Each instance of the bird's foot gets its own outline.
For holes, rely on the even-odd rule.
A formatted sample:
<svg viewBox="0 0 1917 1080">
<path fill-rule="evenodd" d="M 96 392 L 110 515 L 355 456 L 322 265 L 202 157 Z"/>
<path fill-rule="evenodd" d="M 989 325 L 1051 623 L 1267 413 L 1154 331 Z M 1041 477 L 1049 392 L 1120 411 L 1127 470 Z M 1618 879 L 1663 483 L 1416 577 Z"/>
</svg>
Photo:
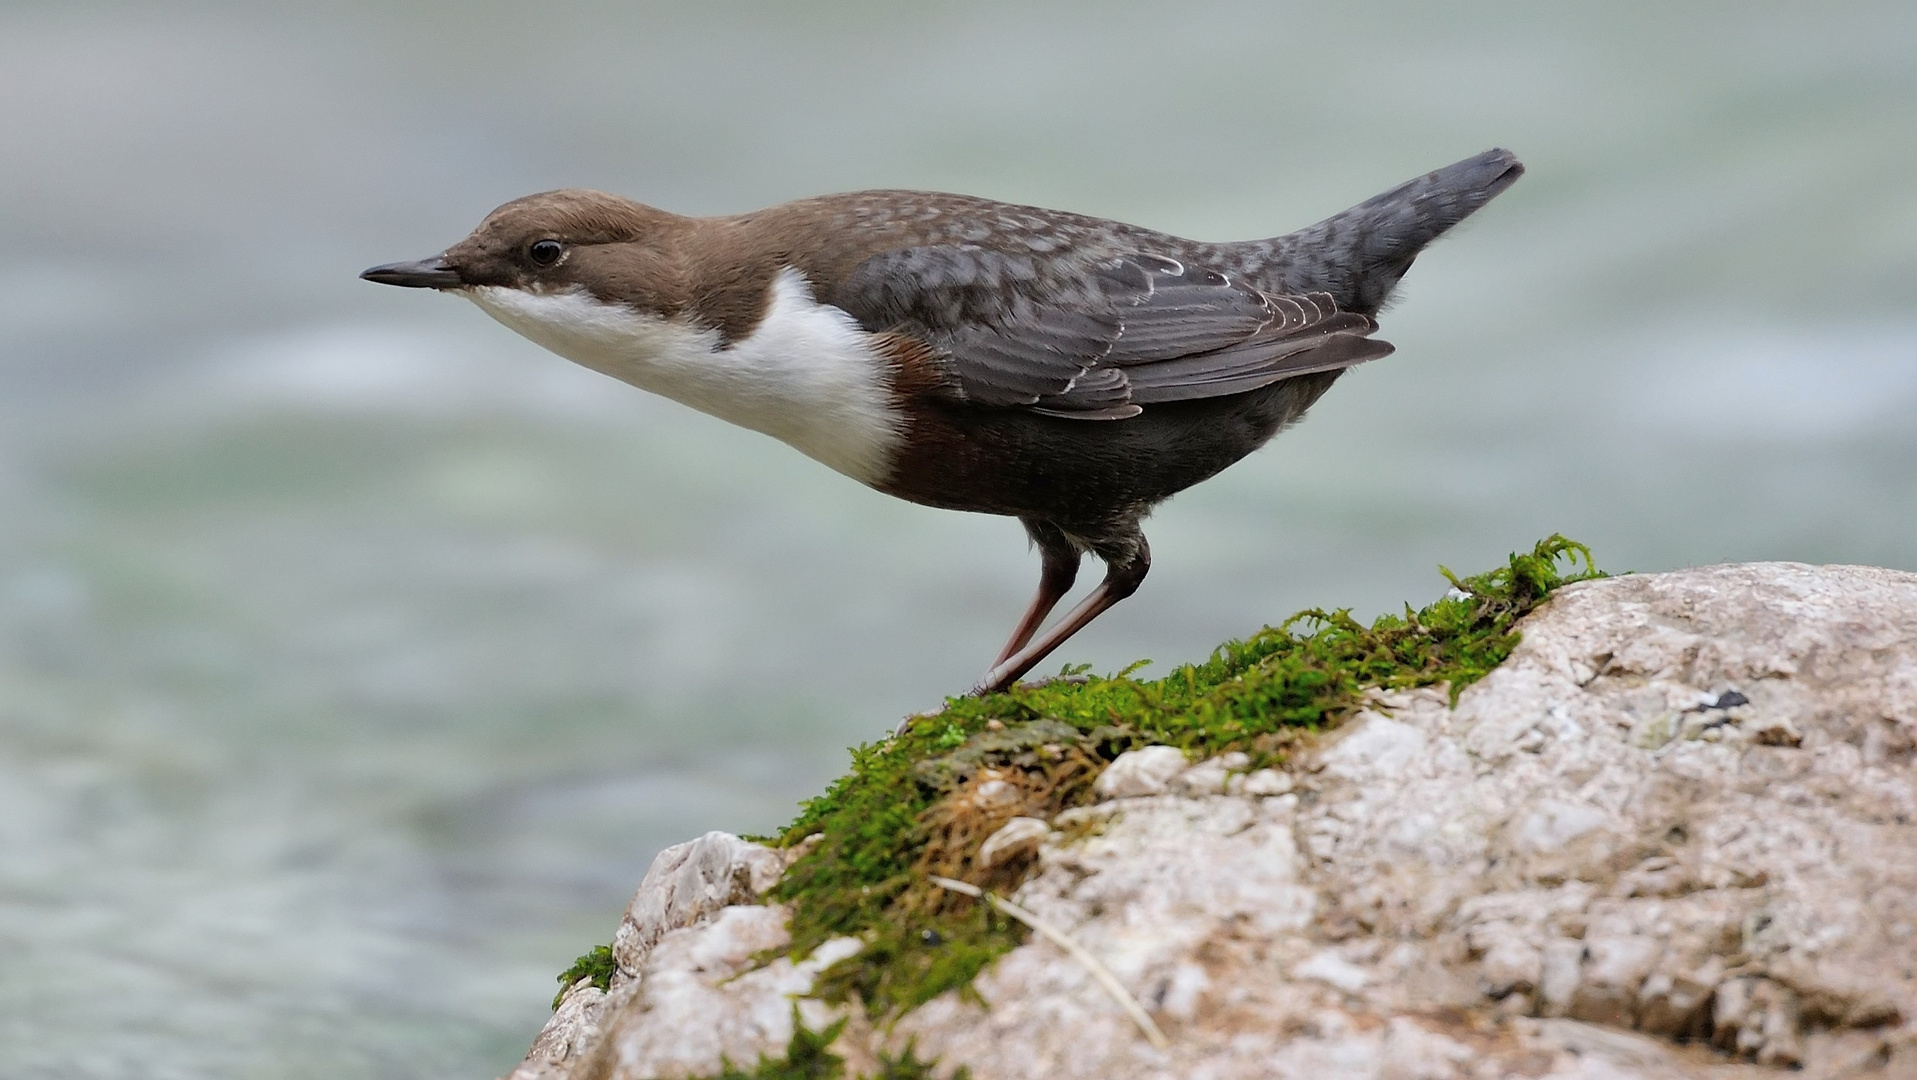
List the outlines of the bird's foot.
<svg viewBox="0 0 1917 1080">
<path fill-rule="evenodd" d="M 1017 689 L 1032 690 L 1054 685 L 1081 685 L 1087 683 L 1091 677 L 1084 674 L 1062 674 L 1021 681 L 1000 682 L 996 684 L 980 683 L 969 692 L 969 696 L 982 697 L 994 693 Z"/>
<path fill-rule="evenodd" d="M 941 705 L 937 708 L 923 712 L 908 714 L 899 722 L 893 734 L 894 739 L 903 736 L 916 721 L 935 718 L 945 712 L 945 706 Z"/>
</svg>

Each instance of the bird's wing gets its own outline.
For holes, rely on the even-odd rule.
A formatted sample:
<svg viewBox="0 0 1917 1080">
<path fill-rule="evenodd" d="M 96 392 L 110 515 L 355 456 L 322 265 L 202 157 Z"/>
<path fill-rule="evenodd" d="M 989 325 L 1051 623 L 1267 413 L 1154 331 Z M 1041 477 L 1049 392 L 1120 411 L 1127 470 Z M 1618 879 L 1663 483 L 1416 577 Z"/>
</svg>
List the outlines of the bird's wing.
<svg viewBox="0 0 1917 1080">
<path fill-rule="evenodd" d="M 948 244 L 875 255 L 861 263 L 830 298 L 872 332 L 907 332 L 938 349 L 966 401 L 1080 419 L 1122 419 L 1139 414 L 1142 405 L 1243 393 L 1293 376 L 1339 369 L 1390 353 L 1391 345 L 1367 339 L 1376 324 L 1361 314 L 1338 311 L 1328 294 L 1271 295 L 1217 271 L 1142 252 L 1076 262 Z"/>
</svg>

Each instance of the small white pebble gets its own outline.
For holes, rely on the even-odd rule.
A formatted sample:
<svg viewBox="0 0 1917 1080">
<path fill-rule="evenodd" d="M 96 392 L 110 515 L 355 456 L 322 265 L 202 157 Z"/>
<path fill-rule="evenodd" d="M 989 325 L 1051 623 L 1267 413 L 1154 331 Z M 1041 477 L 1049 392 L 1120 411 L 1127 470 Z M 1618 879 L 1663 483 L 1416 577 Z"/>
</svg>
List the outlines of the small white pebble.
<svg viewBox="0 0 1917 1080">
<path fill-rule="evenodd" d="M 976 861 L 980 867 L 988 868 L 1020 853 L 1034 851 L 1051 830 L 1044 820 L 1028 817 L 1014 817 L 983 842 Z"/>
<path fill-rule="evenodd" d="M 1347 993 L 1356 993 L 1364 988 L 1370 980 L 1370 972 L 1329 950 L 1324 950 L 1295 966 L 1291 973 L 1294 979 L 1310 979 L 1325 983 Z"/>
<path fill-rule="evenodd" d="M 971 799 L 975 806 L 984 809 L 1005 806 L 1018 801 L 1020 793 L 1017 787 L 1001 779 L 987 779 L 975 787 L 971 793 Z"/>
<path fill-rule="evenodd" d="M 1208 759 L 1181 772 L 1169 781 L 1168 788 L 1172 793 L 1192 797 L 1198 797 L 1228 793 L 1230 780 L 1249 765 L 1250 757 L 1242 752 L 1233 751 Z"/>
<path fill-rule="evenodd" d="M 1100 776 L 1094 784 L 1094 791 L 1100 798 L 1111 799 L 1159 795 L 1164 793 L 1171 778 L 1187 769 L 1188 762 L 1183 752 L 1171 746 L 1153 745 L 1122 753 Z"/>
<path fill-rule="evenodd" d="M 1292 791 L 1293 781 L 1289 774 L 1272 769 L 1260 769 L 1244 776 L 1240 790 L 1244 795 L 1260 797 L 1282 795 Z"/>
</svg>

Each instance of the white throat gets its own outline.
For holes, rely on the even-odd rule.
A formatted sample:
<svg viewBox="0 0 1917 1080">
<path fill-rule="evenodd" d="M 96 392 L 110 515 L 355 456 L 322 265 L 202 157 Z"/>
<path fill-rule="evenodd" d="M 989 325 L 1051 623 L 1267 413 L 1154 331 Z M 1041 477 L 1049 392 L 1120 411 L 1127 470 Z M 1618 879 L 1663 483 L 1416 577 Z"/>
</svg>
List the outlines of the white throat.
<svg viewBox="0 0 1917 1080">
<path fill-rule="evenodd" d="M 524 337 L 574 362 L 741 426 L 771 435 L 838 471 L 869 485 L 884 481 L 903 434 L 904 418 L 893 402 L 883 361 L 866 345 L 867 336 L 845 311 L 815 302 L 803 275 L 787 267 L 773 281 L 768 310 L 750 335 L 721 348 L 719 333 L 598 300 L 582 288 L 543 294 L 496 286 L 473 287 L 462 291 L 488 314 Z"/>
</svg>

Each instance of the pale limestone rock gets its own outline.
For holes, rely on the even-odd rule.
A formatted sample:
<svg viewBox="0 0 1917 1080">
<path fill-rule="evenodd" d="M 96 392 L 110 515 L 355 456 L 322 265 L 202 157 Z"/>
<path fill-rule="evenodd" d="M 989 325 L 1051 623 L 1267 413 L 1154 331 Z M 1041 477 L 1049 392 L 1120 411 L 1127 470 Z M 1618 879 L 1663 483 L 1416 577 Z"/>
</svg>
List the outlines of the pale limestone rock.
<svg viewBox="0 0 1917 1080">
<path fill-rule="evenodd" d="M 1118 799 L 1161 795 L 1165 792 L 1171 779 L 1186 769 L 1189 764 L 1183 752 L 1169 746 L 1148 746 L 1121 754 L 1101 773 L 1094 785 L 1094 792 L 1102 799 Z"/>
<path fill-rule="evenodd" d="M 1372 969 L 1342 958 L 1335 949 L 1326 949 L 1313 954 L 1310 958 L 1294 966 L 1290 972 L 1294 980 L 1316 980 L 1351 994 L 1360 992 L 1372 979 Z"/>
<path fill-rule="evenodd" d="M 598 1038 L 597 1021 L 607 993 L 591 984 L 591 979 L 582 978 L 568 989 L 554 1013 L 536 1039 L 522 1063 L 512 1074 L 512 1080 L 539 1080 L 546 1077 L 563 1077 L 571 1075 L 571 1069 Z"/>
<path fill-rule="evenodd" d="M 1250 756 L 1241 752 L 1230 752 L 1206 760 L 1186 769 L 1172 777 L 1165 787 L 1172 794 L 1192 796 L 1227 794 L 1229 782 L 1234 776 L 1246 772 L 1250 763 Z"/>
<path fill-rule="evenodd" d="M 648 952 L 665 932 L 699 923 L 726 906 L 750 902 L 775 884 L 786 866 L 782 854 L 722 832 L 712 832 L 694 841 L 668 848 L 655 858 L 626 912 L 614 939 L 614 952 L 622 975 L 630 976 L 640 969 Z"/>
<path fill-rule="evenodd" d="M 703 1077 L 718 1072 L 723 1058 L 747 1066 L 763 1055 L 782 1056 L 791 1038 L 794 1002 L 808 1027 L 822 1028 L 839 1014 L 822 1003 L 806 999 L 820 970 L 859 951 L 856 939 L 831 940 L 798 963 L 783 957 L 758 966 L 754 956 L 789 945 L 786 910 L 780 906 L 741 905 L 722 909 L 705 925 L 667 932 L 651 951 L 630 995 L 609 1024 L 606 1037 L 613 1052 L 612 1075 L 650 1078 Z"/>
<path fill-rule="evenodd" d="M 1041 819 L 1026 817 L 1014 817 L 985 840 L 981 846 L 977 858 L 978 866 L 989 868 L 1016 855 L 1034 853 L 1051 830 L 1049 824 Z"/>
<path fill-rule="evenodd" d="M 759 948 L 772 948 L 787 941 L 783 908 L 747 906 L 776 883 L 787 864 L 787 855 L 721 832 L 711 832 L 696 840 L 666 848 L 652 862 L 615 935 L 614 954 L 619 966 L 609 993 L 582 980 L 571 988 L 509 1080 L 572 1080 L 586 1076 L 608 1077 L 613 1047 L 602 1022 L 610 1016 L 616 1026 L 626 1022 L 640 990 L 639 979 L 653 953 L 674 934 L 693 934 L 702 944 L 679 943 L 666 954 L 676 958 L 695 957 L 701 972 L 721 970 L 726 957 L 748 957 Z M 759 1049 L 783 1048 L 790 1037 L 790 1003 L 786 1003 L 783 1020 L 772 1020 L 751 1054 L 737 1055 L 740 1060 L 755 1061 Z M 817 965 L 779 985 L 809 990 Z M 695 929 L 735 912 L 744 914 L 725 919 L 709 940 Z M 710 1073 L 718 1070 L 717 1052 L 712 1056 Z M 683 964 L 665 969 L 676 976 Z M 641 1010 L 655 994 L 636 1004 Z M 741 1043 L 748 1035 L 731 1031 Z"/>
<path fill-rule="evenodd" d="M 1293 781 L 1289 774 L 1268 768 L 1254 771 L 1239 777 L 1234 777 L 1235 785 L 1228 782 L 1228 793 L 1259 797 L 1285 795 L 1293 789 Z"/>
<path fill-rule="evenodd" d="M 1394 1017 L 1389 1022 L 1380 1049 L 1377 1075 L 1380 1080 L 1451 1080 L 1466 1075 L 1461 1069 L 1479 1057 L 1468 1045 L 1426 1029 L 1406 1017 Z"/>
<path fill-rule="evenodd" d="M 1628 1080 L 1761 1077 L 1800 1067 L 1806 1080 L 1917 1077 L 1917 574 L 1770 563 L 1618 578 L 1568 587 L 1528 621 L 1515 655 L 1451 706 L 1443 689 L 1383 695 L 1314 752 L 1265 777 L 1219 759 L 1191 765 L 1172 747 L 1129 752 L 1099 782 L 1106 801 L 1060 814 L 1040 846 L 1039 870 L 1015 897 L 1101 958 L 1172 1039 L 1154 1050 L 1091 977 L 1058 948 L 1036 937 L 980 975 L 975 1002 L 950 993 L 879 1029 L 849 1026 L 838 1048 L 859 1065 L 915 1039 L 918 1055 L 969 1067 L 975 1078 L 1438 1080 L 1510 1076 Z M 782 939 L 780 909 L 742 907 L 774 861 L 706 839 L 737 854 L 650 874 L 621 931 L 621 976 L 611 994 L 575 987 L 517 1077 L 639 1080 L 723 1051 L 743 1064 L 789 1035 L 790 1003 L 831 953 L 750 971 L 746 946 Z M 725 903 L 677 903 L 678 888 Z M 804 1022 L 824 1025 L 832 1015 L 812 1003 Z"/>
<path fill-rule="evenodd" d="M 1581 941 L 1562 938 L 1552 938 L 1543 944 L 1541 952 L 1538 1013 L 1544 1017 L 1559 1017 L 1567 1013 L 1579 985 L 1585 949 Z"/>
</svg>

